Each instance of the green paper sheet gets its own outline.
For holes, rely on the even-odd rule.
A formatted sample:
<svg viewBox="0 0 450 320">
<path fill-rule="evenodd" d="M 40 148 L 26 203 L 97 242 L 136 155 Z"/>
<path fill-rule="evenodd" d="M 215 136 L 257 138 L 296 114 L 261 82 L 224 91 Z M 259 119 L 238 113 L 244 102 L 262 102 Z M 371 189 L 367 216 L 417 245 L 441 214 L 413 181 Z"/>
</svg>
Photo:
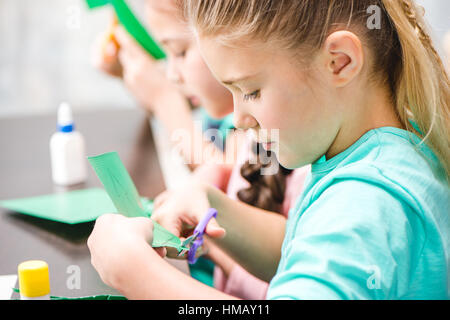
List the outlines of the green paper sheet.
<svg viewBox="0 0 450 320">
<path fill-rule="evenodd" d="M 98 156 L 88 157 L 89 161 L 119 213 L 129 217 L 151 217 L 151 212 L 146 211 L 140 200 L 138 193 L 134 184 L 125 167 L 116 152 L 110 152 Z M 182 245 L 181 240 L 153 220 L 154 226 L 152 247 L 173 247 L 180 251 L 189 249 Z"/>
<path fill-rule="evenodd" d="M 66 297 L 54 296 L 50 295 L 50 300 L 128 300 L 126 297 L 118 295 L 101 294 L 101 295 L 86 296 L 78 297 Z M 12 288 L 14 292 L 19 293 L 20 295 L 20 290 L 17 288 Z"/>
<path fill-rule="evenodd" d="M 96 220 L 101 215 L 107 213 L 117 213 L 117 210 L 105 190 L 98 188 L 93 188 L 60 193 L 32 197 L 4 200 L 0 201 L 0 206 L 16 212 L 58 222 L 69 224 L 76 224 L 88 222 Z M 140 198 L 146 212 L 152 212 L 153 208 L 153 201 L 146 198 Z"/>
<path fill-rule="evenodd" d="M 124 0 L 86 0 L 88 7 L 92 9 L 110 4 L 114 7 L 117 16 L 119 21 L 130 34 L 151 56 L 157 60 L 166 58 L 166 56 L 164 52 L 158 45 L 135 16 Z"/>
</svg>

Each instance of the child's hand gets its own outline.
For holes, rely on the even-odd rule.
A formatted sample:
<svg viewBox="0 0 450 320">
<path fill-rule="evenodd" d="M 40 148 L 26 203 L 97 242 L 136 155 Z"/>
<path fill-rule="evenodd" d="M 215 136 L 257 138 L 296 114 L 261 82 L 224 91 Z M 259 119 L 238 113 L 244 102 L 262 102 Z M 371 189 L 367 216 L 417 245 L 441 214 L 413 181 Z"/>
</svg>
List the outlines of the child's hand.
<svg viewBox="0 0 450 320">
<path fill-rule="evenodd" d="M 141 105 L 150 111 L 155 111 L 153 108 L 160 105 L 158 102 L 159 97 L 172 91 L 177 90 L 167 78 L 163 66 L 160 62 L 154 60 L 122 27 L 117 27 L 115 34 L 116 38 L 121 48 L 118 55 L 123 71 L 122 77 L 126 86 Z"/>
<path fill-rule="evenodd" d="M 117 288 L 121 280 L 125 278 L 130 269 L 130 265 L 135 261 L 135 257 L 141 255 L 140 248 L 148 248 L 153 238 L 153 224 L 150 218 L 128 218 L 118 214 L 105 214 L 98 218 L 91 234 L 88 239 L 87 244 L 91 253 L 91 263 L 97 271 L 104 282 L 112 287 Z M 157 251 L 161 256 L 165 255 L 165 249 L 158 249 Z"/>
<path fill-rule="evenodd" d="M 99 35 L 96 40 L 93 47 L 92 58 L 92 64 L 98 69 L 112 76 L 117 77 L 122 77 L 123 70 L 118 57 L 120 46 L 115 36 L 115 31 L 118 25 L 117 18 L 114 16 L 107 31 L 103 34 Z"/>
<path fill-rule="evenodd" d="M 206 213 L 210 206 L 207 194 L 207 190 L 208 186 L 197 182 L 191 182 L 186 186 L 177 190 L 169 191 L 164 192 L 155 199 L 154 206 L 154 211 L 151 217 L 172 233 L 180 237 L 187 237 L 192 234 L 195 227 L 200 221 Z M 212 218 L 206 228 L 206 234 L 213 238 L 222 238 L 225 234 L 225 230 L 219 226 L 216 219 Z"/>
</svg>

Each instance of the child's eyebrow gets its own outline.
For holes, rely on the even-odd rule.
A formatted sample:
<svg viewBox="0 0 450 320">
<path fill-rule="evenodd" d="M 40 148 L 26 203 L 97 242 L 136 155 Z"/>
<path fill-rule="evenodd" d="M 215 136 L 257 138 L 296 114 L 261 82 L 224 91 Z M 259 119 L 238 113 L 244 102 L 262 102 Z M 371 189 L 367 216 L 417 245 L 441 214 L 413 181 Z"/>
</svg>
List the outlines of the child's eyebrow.
<svg viewBox="0 0 450 320">
<path fill-rule="evenodd" d="M 163 45 L 167 45 L 171 43 L 184 40 L 182 37 L 168 37 L 166 38 L 161 39 L 160 38 L 159 43 Z"/>
<path fill-rule="evenodd" d="M 232 85 L 236 83 L 243 82 L 251 78 L 255 77 L 260 73 L 256 73 L 258 74 L 244 76 L 236 78 L 234 78 L 227 80 L 223 80 L 222 83 L 226 85 Z"/>
</svg>

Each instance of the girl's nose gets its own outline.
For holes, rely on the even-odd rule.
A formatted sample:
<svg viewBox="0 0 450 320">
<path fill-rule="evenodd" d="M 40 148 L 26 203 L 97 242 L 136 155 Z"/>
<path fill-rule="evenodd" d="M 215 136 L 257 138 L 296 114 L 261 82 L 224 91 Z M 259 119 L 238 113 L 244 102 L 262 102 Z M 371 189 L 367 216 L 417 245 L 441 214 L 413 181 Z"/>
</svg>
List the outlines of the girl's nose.
<svg viewBox="0 0 450 320">
<path fill-rule="evenodd" d="M 166 75 L 169 80 L 174 83 L 178 84 L 182 83 L 182 79 L 181 75 L 179 71 L 176 67 L 175 64 L 169 61 L 167 62 L 166 71 Z"/>
<path fill-rule="evenodd" d="M 243 129 L 247 129 L 254 128 L 258 126 L 258 123 L 254 117 L 247 113 L 240 111 L 236 108 L 234 110 L 233 120 L 235 128 Z"/>
</svg>

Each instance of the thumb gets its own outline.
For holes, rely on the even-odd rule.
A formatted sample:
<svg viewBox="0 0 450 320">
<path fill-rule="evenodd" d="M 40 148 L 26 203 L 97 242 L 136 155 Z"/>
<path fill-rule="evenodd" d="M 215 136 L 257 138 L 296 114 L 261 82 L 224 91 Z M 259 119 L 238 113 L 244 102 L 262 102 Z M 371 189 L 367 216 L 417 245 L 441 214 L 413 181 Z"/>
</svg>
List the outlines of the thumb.
<svg viewBox="0 0 450 320">
<path fill-rule="evenodd" d="M 162 258 L 166 257 L 167 253 L 167 249 L 165 247 L 161 247 L 159 248 L 154 248 L 155 250 L 161 258 Z"/>
<path fill-rule="evenodd" d="M 215 218 L 212 218 L 207 225 L 205 230 L 207 235 L 213 238 L 222 238 L 225 236 L 226 232 L 226 230 L 220 226 Z"/>
</svg>

